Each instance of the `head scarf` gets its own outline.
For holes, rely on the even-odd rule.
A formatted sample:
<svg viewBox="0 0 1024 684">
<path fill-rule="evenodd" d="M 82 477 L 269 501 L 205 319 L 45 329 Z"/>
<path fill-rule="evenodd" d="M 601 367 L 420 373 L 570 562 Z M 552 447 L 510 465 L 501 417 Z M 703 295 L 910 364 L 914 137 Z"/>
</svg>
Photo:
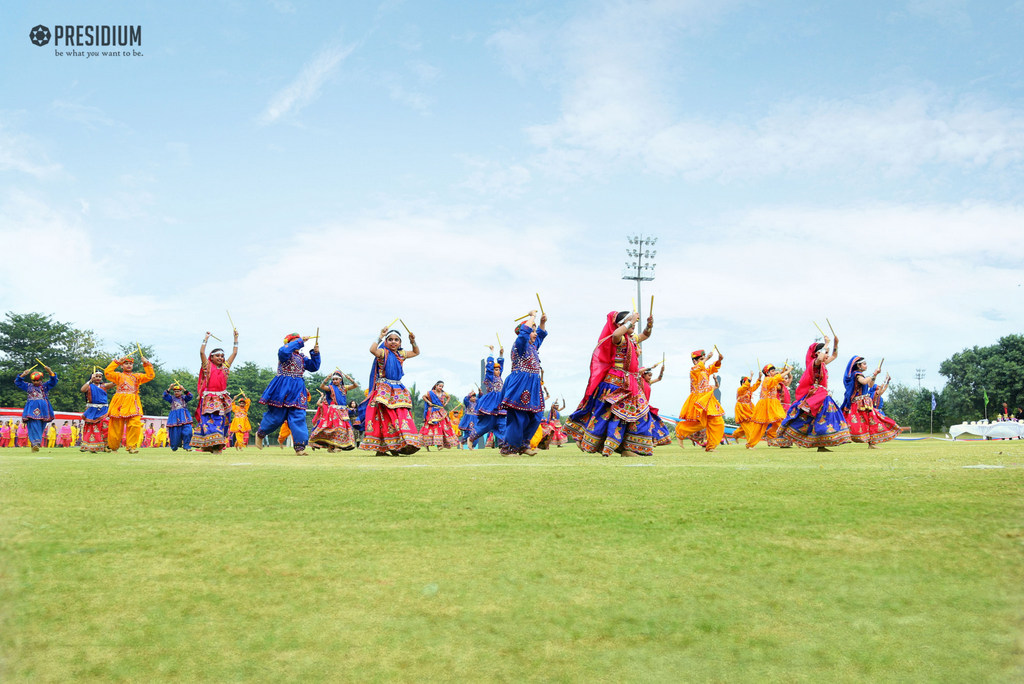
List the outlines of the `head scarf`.
<svg viewBox="0 0 1024 684">
<path fill-rule="evenodd" d="M 31 373 L 29 377 L 31 381 L 40 380 L 44 377 L 43 376 L 42 372 L 36 371 Z"/>
<path fill-rule="evenodd" d="M 814 384 L 814 362 L 820 343 L 814 342 L 809 346 L 805 356 L 805 367 L 796 391 L 796 400 L 798 401 L 808 394 Z M 822 384 L 827 386 L 828 371 L 825 364 L 821 364 L 820 368 Z"/>
<path fill-rule="evenodd" d="M 295 339 L 302 338 L 298 333 L 291 333 L 286 335 L 284 339 L 284 344 L 286 345 Z"/>
<path fill-rule="evenodd" d="M 616 346 L 612 338 L 615 330 L 619 327 L 615 321 L 618 311 L 610 311 L 606 317 L 606 322 L 600 334 L 598 343 L 592 355 L 590 367 L 590 377 L 585 395 L 585 397 L 591 396 L 614 363 L 615 351 Z M 623 337 L 628 345 L 627 374 L 630 394 L 635 394 L 639 388 L 637 382 L 638 363 L 635 346 L 627 335 Z"/>
<path fill-rule="evenodd" d="M 851 408 L 854 392 L 856 388 L 856 376 L 860 373 L 855 369 L 858 362 L 864 359 L 862 356 L 853 356 L 849 361 L 846 368 L 844 376 L 845 396 L 841 407 L 843 411 L 847 411 Z"/>
<path fill-rule="evenodd" d="M 694 361 L 701 357 L 703 357 L 705 350 L 701 349 L 691 351 L 691 361 Z"/>
</svg>

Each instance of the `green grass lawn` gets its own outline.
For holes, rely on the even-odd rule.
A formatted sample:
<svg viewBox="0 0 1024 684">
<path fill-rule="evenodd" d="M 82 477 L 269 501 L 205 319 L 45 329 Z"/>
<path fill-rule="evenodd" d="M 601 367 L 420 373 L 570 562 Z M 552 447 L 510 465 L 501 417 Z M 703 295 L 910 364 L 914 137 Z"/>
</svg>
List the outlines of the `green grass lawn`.
<svg viewBox="0 0 1024 684">
<path fill-rule="evenodd" d="M 1024 677 L 1024 441 L 958 443 L 894 442 L 874 451 L 853 444 L 825 453 L 796 449 L 725 447 L 715 454 L 671 445 L 642 460 L 583 455 L 572 445 L 530 458 L 503 458 L 494 451 L 421 452 L 410 458 L 379 458 L 355 453 L 298 457 L 275 448 L 212 456 L 157 449 L 90 456 L 73 450 L 0 449 L 0 680 L 5 682 L 128 681 L 421 681 L 1014 682 Z"/>
</svg>

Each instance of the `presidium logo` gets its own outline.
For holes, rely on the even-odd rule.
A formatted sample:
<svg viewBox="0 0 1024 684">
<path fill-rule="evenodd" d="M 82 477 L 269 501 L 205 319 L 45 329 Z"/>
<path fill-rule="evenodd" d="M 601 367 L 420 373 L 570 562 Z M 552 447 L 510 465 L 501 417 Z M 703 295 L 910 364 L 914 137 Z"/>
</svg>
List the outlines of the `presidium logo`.
<svg viewBox="0 0 1024 684">
<path fill-rule="evenodd" d="M 52 33 L 49 27 L 40 24 L 32 28 L 29 33 L 29 38 L 34 45 L 41 47 L 48 45 L 52 38 L 54 46 L 68 48 L 64 50 L 55 49 L 53 53 L 57 56 L 93 57 L 108 56 L 143 56 L 142 52 L 133 48 L 142 45 L 142 27 L 138 25 L 54 25 Z M 91 50 L 77 50 L 83 48 L 95 48 Z"/>
</svg>

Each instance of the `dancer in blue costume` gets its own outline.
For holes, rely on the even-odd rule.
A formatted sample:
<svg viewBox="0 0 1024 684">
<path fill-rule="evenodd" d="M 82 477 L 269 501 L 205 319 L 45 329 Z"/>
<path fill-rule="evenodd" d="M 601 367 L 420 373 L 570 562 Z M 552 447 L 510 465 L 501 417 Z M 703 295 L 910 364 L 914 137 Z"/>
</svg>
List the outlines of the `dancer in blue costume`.
<svg viewBox="0 0 1024 684">
<path fill-rule="evenodd" d="M 360 410 L 364 413 L 364 437 L 358 448 L 365 450 L 374 451 L 379 455 L 411 455 L 420 449 L 419 436 L 411 413 L 412 399 L 410 392 L 400 381 L 404 374 L 403 362 L 420 354 L 414 333 L 409 333 L 411 352 L 402 351 L 401 336 L 397 330 L 382 329 L 378 341 L 370 346 L 370 352 L 375 358 L 372 366 L 368 385 L 370 390 Z"/>
<path fill-rule="evenodd" d="M 640 316 L 636 313 L 612 311 L 608 313 L 590 364 L 590 377 L 585 394 L 577 409 L 566 421 L 565 430 L 576 442 L 581 451 L 609 456 L 615 452 L 623 456 L 650 456 L 657 441 L 653 434 L 649 403 L 641 382 L 637 345 L 649 337 L 653 329 L 653 317 L 648 317 L 646 328 L 634 339 L 633 327 Z"/>
<path fill-rule="evenodd" d="M 500 407 L 506 411 L 506 424 L 500 444 L 500 453 L 507 455 L 525 454 L 534 455 L 538 452 L 529 445 L 539 426 L 544 406 L 544 400 L 541 381 L 541 368 L 538 351 L 548 333 L 545 328 L 547 320 L 546 314 L 541 315 L 539 327 L 534 328 L 536 311 L 532 311 L 527 320 L 517 326 L 515 330 L 517 337 L 511 352 L 512 370 L 502 390 L 502 399 Z"/>
<path fill-rule="evenodd" d="M 14 384 L 20 389 L 26 391 L 27 395 L 26 403 L 23 410 L 22 419 L 27 429 L 32 452 L 37 452 L 41 446 L 46 424 L 54 419 L 54 412 L 48 397 L 49 392 L 58 384 L 58 377 L 47 365 L 41 364 L 51 378 L 43 384 L 43 373 L 36 371 L 26 370 L 14 379 Z M 29 376 L 29 382 L 24 381 L 25 376 Z"/>
<path fill-rule="evenodd" d="M 180 447 L 191 452 L 191 442 L 193 434 L 192 423 L 192 416 L 187 406 L 194 396 L 178 383 L 174 383 L 163 393 L 163 399 L 170 404 L 170 410 L 167 421 L 168 443 L 172 451 L 176 451 Z"/>
<path fill-rule="evenodd" d="M 263 437 L 278 428 L 287 421 L 293 440 L 293 446 L 297 455 L 307 455 L 305 448 L 308 442 L 309 434 L 306 422 L 306 413 L 309 395 L 304 383 L 303 376 L 305 371 L 316 372 L 320 367 L 321 359 L 317 340 L 308 358 L 301 353 L 302 346 L 312 337 L 292 333 L 284 338 L 284 345 L 278 349 L 278 366 L 277 373 L 264 392 L 259 401 L 268 407 L 256 434 L 256 445 L 259 450 L 263 448 Z"/>
<path fill-rule="evenodd" d="M 477 431 L 478 411 L 477 407 L 478 399 L 478 394 L 474 389 L 463 399 L 464 413 L 458 425 L 460 432 L 460 440 L 462 447 L 467 449 L 480 448 L 480 443 L 479 439 L 473 442 L 473 438 Z"/>
<path fill-rule="evenodd" d="M 488 433 L 494 434 L 494 446 L 499 446 L 505 430 L 507 417 L 506 411 L 502 406 L 503 382 L 501 377 L 504 366 L 504 348 L 499 348 L 499 356 L 496 361 L 493 356 L 493 345 L 489 345 L 491 353 L 487 358 L 481 393 L 476 403 L 477 416 L 474 430 L 468 439 L 475 444 L 485 445 Z"/>
<path fill-rule="evenodd" d="M 848 425 L 841 410 L 828 393 L 828 372 L 826 366 L 837 358 L 838 342 L 836 337 L 831 356 L 828 352 L 829 337 L 825 337 L 823 342 L 813 343 L 809 346 L 805 359 L 805 369 L 797 388 L 796 397 L 780 427 L 779 438 L 784 444 L 793 444 L 804 447 L 817 447 L 818 451 L 830 451 L 827 447 L 852 442 Z"/>
<path fill-rule="evenodd" d="M 92 374 L 90 380 L 79 389 L 87 398 L 86 410 L 83 414 L 83 427 L 81 437 L 81 451 L 91 453 L 108 451 L 107 439 L 109 422 L 107 415 L 109 409 L 107 390 L 113 387 L 115 383 L 105 382 L 101 370 Z"/>
</svg>

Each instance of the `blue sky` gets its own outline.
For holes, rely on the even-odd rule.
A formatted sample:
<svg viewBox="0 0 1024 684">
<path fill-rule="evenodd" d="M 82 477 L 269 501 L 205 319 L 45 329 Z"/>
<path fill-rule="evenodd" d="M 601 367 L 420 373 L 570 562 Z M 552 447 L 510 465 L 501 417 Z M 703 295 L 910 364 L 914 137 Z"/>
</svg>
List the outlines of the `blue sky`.
<svg viewBox="0 0 1024 684">
<path fill-rule="evenodd" d="M 1024 2 L 905 1 L 856 3 L 687 1 L 613 2 L 347 3 L 278 0 L 171 5 L 164 3 L 37 3 L 1 10 L 0 135 L 0 244 L 10 251 L 0 278 L 0 311 L 43 311 L 97 332 L 111 347 L 138 339 L 154 345 L 166 365 L 192 367 L 204 331 L 228 336 L 227 307 L 242 332 L 240 359 L 270 365 L 284 332 L 321 330 L 325 364 L 365 375 L 377 329 L 399 315 L 416 331 L 424 354 L 407 365 L 409 385 L 445 380 L 460 395 L 471 385 L 486 343 L 512 340 L 512 319 L 532 308 L 538 291 L 551 318 L 542 354 L 549 388 L 575 405 L 584 389 L 588 359 L 607 310 L 630 308 L 636 288 L 620 277 L 629 233 L 658 235 L 656 280 L 644 286 L 643 309 L 655 294 L 656 332 L 645 348 L 649 359 L 667 355 L 668 374 L 652 399 L 671 414 L 686 399 L 690 350 L 717 344 L 727 356 L 722 378 L 728 412 L 738 376 L 761 362 L 800 358 L 827 316 L 841 336 L 841 366 L 852 353 L 885 361 L 896 380 L 915 385 L 914 369 L 925 368 L 927 385 L 941 385 L 938 364 L 964 347 L 989 344 L 1022 328 L 1021 234 L 1024 229 L 1024 58 L 1017 45 L 1024 28 Z M 27 35 L 36 24 L 142 25 L 141 57 L 57 56 L 64 46 L 34 46 Z"/>
</svg>

